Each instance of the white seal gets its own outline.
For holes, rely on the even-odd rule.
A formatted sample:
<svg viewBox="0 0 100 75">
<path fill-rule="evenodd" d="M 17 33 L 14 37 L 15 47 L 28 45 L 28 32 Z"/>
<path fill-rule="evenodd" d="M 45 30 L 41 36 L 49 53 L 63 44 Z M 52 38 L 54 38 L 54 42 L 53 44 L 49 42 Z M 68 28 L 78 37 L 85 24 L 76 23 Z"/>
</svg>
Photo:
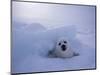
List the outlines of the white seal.
<svg viewBox="0 0 100 75">
<path fill-rule="evenodd" d="M 69 58 L 74 56 L 78 56 L 79 54 L 74 52 L 71 47 L 69 42 L 68 39 L 67 39 L 64 37 L 63 37 L 59 39 L 58 38 L 55 49 L 49 53 L 54 57 L 58 57 L 63 58 Z"/>
</svg>

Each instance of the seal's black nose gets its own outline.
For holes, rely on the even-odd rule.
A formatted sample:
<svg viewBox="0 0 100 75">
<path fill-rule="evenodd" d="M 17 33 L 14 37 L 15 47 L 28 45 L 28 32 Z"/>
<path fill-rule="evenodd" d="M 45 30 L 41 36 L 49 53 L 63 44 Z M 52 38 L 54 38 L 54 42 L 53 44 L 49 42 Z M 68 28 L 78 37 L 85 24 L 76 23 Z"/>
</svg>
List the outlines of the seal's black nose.
<svg viewBox="0 0 100 75">
<path fill-rule="evenodd" d="M 62 45 L 61 47 L 64 52 L 66 49 L 66 45 Z"/>
</svg>

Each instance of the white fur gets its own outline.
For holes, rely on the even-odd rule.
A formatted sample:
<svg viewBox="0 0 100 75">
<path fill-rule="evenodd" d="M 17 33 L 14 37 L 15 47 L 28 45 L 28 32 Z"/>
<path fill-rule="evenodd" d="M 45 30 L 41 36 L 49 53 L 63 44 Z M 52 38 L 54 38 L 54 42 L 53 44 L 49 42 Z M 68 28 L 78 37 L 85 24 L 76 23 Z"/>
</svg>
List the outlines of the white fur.
<svg viewBox="0 0 100 75">
<path fill-rule="evenodd" d="M 67 39 L 63 37 L 63 38 L 58 39 L 55 50 L 54 51 L 54 55 L 57 57 L 66 58 L 73 57 L 74 53 L 73 50 L 72 50 L 68 40 Z M 61 46 L 62 44 L 66 45 L 67 49 L 68 50 L 62 51 L 62 50 Z M 67 43 L 64 43 L 64 41 L 67 41 Z M 61 45 L 58 44 L 61 43 Z"/>
</svg>

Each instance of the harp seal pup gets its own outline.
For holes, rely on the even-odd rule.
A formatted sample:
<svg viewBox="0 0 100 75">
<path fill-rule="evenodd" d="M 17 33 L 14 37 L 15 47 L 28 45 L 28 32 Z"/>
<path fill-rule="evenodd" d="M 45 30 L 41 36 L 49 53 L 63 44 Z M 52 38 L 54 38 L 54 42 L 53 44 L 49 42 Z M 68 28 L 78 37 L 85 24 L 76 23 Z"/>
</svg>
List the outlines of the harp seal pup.
<svg viewBox="0 0 100 75">
<path fill-rule="evenodd" d="M 58 39 L 55 47 L 54 50 L 49 51 L 48 55 L 50 56 L 48 57 L 53 57 L 66 58 L 70 58 L 74 56 L 78 56 L 79 54 L 80 53 L 75 53 L 72 49 L 70 44 L 68 40 L 69 39 L 64 38 L 66 37 L 60 37 L 62 38 Z"/>
</svg>

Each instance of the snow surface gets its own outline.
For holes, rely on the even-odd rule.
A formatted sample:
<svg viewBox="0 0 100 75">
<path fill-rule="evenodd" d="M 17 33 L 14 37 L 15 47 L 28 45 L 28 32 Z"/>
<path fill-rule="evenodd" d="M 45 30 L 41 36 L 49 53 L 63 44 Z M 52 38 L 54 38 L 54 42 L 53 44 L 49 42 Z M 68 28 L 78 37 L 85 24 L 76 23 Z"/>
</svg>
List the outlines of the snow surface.
<svg viewBox="0 0 100 75">
<path fill-rule="evenodd" d="M 77 32 L 75 27 L 73 26 L 66 26 L 55 29 L 49 30 L 44 30 L 36 32 L 35 33 L 33 28 L 33 33 L 31 32 L 29 32 L 26 30 L 30 28 L 30 24 L 28 28 L 28 25 L 27 28 L 23 29 L 20 30 L 20 28 L 15 30 L 13 30 L 13 41 L 12 58 L 12 72 L 15 73 L 31 72 L 35 72 L 52 71 L 67 70 L 82 69 L 95 68 L 95 48 L 94 43 L 92 38 L 96 36 L 92 34 L 86 35 L 88 34 L 82 34 Z M 47 56 L 48 52 L 49 51 L 53 49 L 56 43 L 56 40 L 61 37 L 67 37 L 68 40 L 69 38 L 72 47 L 74 51 L 79 53 L 80 55 L 76 57 L 63 59 L 61 58 L 50 58 Z M 82 38 L 83 36 L 87 38 Z M 17 24 L 16 22 L 15 24 Z M 92 43 L 92 47 L 91 45 Z M 94 40 L 95 42 L 95 39 Z"/>
<path fill-rule="evenodd" d="M 68 70 L 85 69 L 95 68 L 95 32 L 95 24 L 88 23 L 83 25 L 82 20 L 79 24 L 75 25 L 68 23 L 66 23 L 60 26 L 59 25 L 53 28 L 48 29 L 45 24 L 44 26 L 42 22 L 40 22 L 34 21 L 34 18 L 32 23 L 27 20 L 21 19 L 16 19 L 16 17 L 12 16 L 14 17 L 12 23 L 12 65 L 12 73 L 19 73 L 34 72 L 38 72 L 53 71 Z M 61 38 L 59 37 L 66 37 L 66 39 L 68 39 L 71 45 L 72 49 L 76 52 L 80 54 L 80 55 L 75 57 L 69 58 L 50 58 L 47 56 L 48 52 L 48 51 L 52 50 L 55 46 L 57 39 Z M 46 18 L 45 21 L 49 23 L 50 21 L 49 22 Z M 92 20 L 88 19 L 91 20 L 87 22 L 89 22 Z M 76 20 L 74 19 L 73 19 L 71 20 Z M 94 7 L 93 10 L 94 12 Z"/>
</svg>

